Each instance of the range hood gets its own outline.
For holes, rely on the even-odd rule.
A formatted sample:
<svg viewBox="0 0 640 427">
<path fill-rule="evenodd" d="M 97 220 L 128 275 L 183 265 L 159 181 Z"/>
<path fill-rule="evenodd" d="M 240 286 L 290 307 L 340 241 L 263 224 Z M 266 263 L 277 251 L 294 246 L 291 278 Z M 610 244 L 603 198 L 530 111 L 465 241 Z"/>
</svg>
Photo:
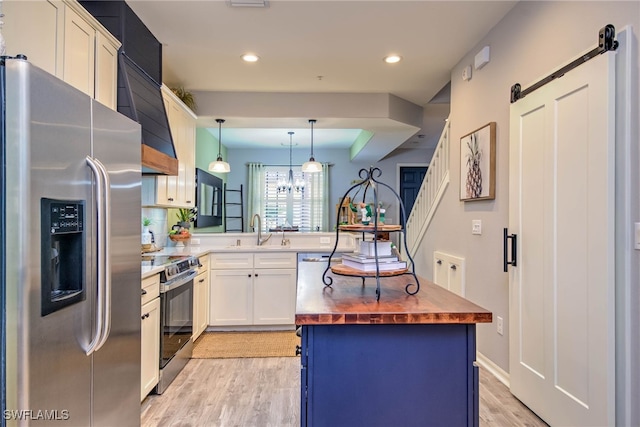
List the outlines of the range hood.
<svg viewBox="0 0 640 427">
<path fill-rule="evenodd" d="M 159 85 L 134 62 L 123 53 L 119 54 L 118 87 L 118 111 L 141 124 L 142 131 L 142 174 L 152 174 L 178 175 L 178 162 L 164 104 Z"/>
<path fill-rule="evenodd" d="M 142 174 L 177 175 L 178 162 L 160 89 L 162 78 L 162 45 L 124 0 L 80 0 L 80 4 L 122 43 L 119 53 L 118 66 L 118 80 L 117 111 L 140 123 L 142 130 Z"/>
</svg>

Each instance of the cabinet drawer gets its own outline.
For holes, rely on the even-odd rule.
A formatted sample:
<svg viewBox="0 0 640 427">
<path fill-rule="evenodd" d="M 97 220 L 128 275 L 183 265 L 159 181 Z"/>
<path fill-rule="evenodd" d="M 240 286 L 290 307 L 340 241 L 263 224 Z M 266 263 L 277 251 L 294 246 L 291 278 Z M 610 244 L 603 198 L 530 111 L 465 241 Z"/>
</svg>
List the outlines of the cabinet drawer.
<svg viewBox="0 0 640 427">
<path fill-rule="evenodd" d="M 209 255 L 205 255 L 198 258 L 199 262 L 201 266 L 197 268 L 198 274 L 205 272 L 209 269 Z"/>
<path fill-rule="evenodd" d="M 297 264 L 296 253 L 290 252 L 266 252 L 262 253 L 258 253 L 254 254 L 254 268 L 278 268 L 282 269 L 291 268 L 295 269 Z"/>
<path fill-rule="evenodd" d="M 160 275 L 156 273 L 156 275 L 148 277 L 142 280 L 141 291 L 141 304 L 143 305 L 147 303 L 155 298 L 159 296 L 160 279 Z"/>
<path fill-rule="evenodd" d="M 211 254 L 210 263 L 210 269 L 242 269 L 253 268 L 253 253 L 239 253 L 236 252 L 232 253 L 215 253 Z"/>
</svg>

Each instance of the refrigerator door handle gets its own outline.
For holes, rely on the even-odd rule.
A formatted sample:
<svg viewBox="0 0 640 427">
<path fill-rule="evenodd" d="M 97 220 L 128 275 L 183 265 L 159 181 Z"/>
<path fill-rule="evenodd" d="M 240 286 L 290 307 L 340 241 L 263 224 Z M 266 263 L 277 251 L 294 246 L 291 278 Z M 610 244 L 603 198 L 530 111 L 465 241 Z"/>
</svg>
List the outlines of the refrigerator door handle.
<svg viewBox="0 0 640 427">
<path fill-rule="evenodd" d="M 86 355 L 91 355 L 97 348 L 102 338 L 104 326 L 103 323 L 104 316 L 103 312 L 104 308 L 104 277 L 103 273 L 104 269 L 104 261 L 102 255 L 101 243 L 104 239 L 103 214 L 104 209 L 103 182 L 103 176 L 98 167 L 94 159 L 87 155 L 86 161 L 93 174 L 96 181 L 95 190 L 96 197 L 97 225 L 97 237 L 98 255 L 97 260 L 98 264 L 97 268 L 98 272 L 97 279 L 96 307 L 95 324 L 95 333 L 86 351 Z"/>
<path fill-rule="evenodd" d="M 102 258 L 103 267 L 103 282 L 104 286 L 103 301 L 103 325 L 101 338 L 97 345 L 95 351 L 99 350 L 104 344 L 109 336 L 111 328 L 111 264 L 110 249 L 111 227 L 111 187 L 110 180 L 107 169 L 99 160 L 94 158 L 96 164 L 102 177 L 103 195 L 103 208 L 102 212 L 104 232 L 101 239 L 98 240 L 98 257 Z"/>
</svg>

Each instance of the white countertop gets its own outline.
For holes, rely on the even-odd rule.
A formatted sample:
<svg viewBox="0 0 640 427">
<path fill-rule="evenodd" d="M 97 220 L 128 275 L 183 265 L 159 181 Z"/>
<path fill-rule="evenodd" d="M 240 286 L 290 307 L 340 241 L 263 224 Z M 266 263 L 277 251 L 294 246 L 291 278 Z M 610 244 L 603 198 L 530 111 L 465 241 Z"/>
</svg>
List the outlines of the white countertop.
<svg viewBox="0 0 640 427">
<path fill-rule="evenodd" d="M 284 252 L 307 253 L 331 253 L 334 245 L 328 246 L 290 245 L 284 246 L 271 244 L 260 246 L 254 245 L 226 246 L 204 245 L 196 245 L 176 246 L 166 247 L 159 251 L 146 253 L 143 256 L 179 256 L 179 255 L 199 257 L 213 252 L 217 253 L 250 252 L 256 253 L 265 252 Z M 164 266 L 142 266 L 142 279 L 159 273 L 163 270 Z M 340 247 L 336 251 L 337 253 L 346 252 L 352 252 L 353 248 Z"/>
</svg>

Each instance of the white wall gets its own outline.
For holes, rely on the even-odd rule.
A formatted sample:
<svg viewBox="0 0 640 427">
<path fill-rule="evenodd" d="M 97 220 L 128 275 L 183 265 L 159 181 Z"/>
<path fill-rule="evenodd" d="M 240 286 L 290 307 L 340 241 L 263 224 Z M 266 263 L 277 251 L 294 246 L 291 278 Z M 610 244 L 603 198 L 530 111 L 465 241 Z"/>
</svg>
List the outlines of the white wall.
<svg viewBox="0 0 640 427">
<path fill-rule="evenodd" d="M 432 253 L 436 249 L 467 258 L 466 287 L 467 297 L 493 312 L 494 324 L 477 326 L 478 350 L 504 371 L 509 372 L 508 278 L 502 269 L 502 230 L 508 223 L 509 94 L 511 85 L 521 83 L 524 88 L 597 45 L 598 30 L 607 24 L 613 24 L 619 32 L 626 24 L 640 29 L 640 2 L 576 2 L 522 1 L 473 48 L 451 72 L 451 183 L 416 256 L 419 275 L 432 278 Z M 492 121 L 497 121 L 496 200 L 465 203 L 459 201 L 460 137 Z M 463 68 L 473 63 L 474 57 L 484 45 L 490 45 L 491 61 L 481 70 L 474 70 L 471 81 L 463 81 L 461 77 Z M 631 343 L 621 343 L 617 350 L 626 352 L 628 358 L 638 357 L 638 319 L 636 310 L 632 322 Z M 635 420 L 634 426 L 639 424 L 638 408 L 618 408 L 619 420 Z M 637 173 L 630 184 L 632 200 L 629 209 L 637 215 L 639 205 Z M 637 303 L 638 250 L 630 256 L 636 280 L 631 295 Z M 634 367 L 633 378 L 627 387 L 635 397 L 636 403 L 628 406 L 637 406 L 638 394 L 638 370 Z M 471 235 L 471 222 L 474 218 L 482 220 L 482 236 Z M 638 86 L 634 83 L 634 104 L 631 120 L 638 123 Z M 504 319 L 504 336 L 497 334 L 495 322 L 498 315 Z M 638 170 L 637 147 L 637 126 L 633 126 L 636 158 L 630 163 Z M 637 79 L 638 60 L 636 44 L 633 68 Z M 631 425 L 628 421 L 619 425 Z"/>
</svg>

